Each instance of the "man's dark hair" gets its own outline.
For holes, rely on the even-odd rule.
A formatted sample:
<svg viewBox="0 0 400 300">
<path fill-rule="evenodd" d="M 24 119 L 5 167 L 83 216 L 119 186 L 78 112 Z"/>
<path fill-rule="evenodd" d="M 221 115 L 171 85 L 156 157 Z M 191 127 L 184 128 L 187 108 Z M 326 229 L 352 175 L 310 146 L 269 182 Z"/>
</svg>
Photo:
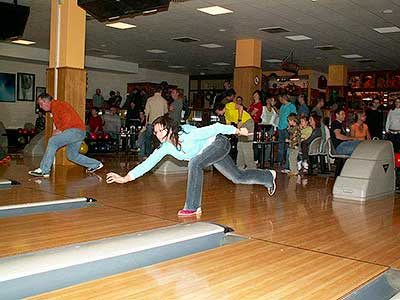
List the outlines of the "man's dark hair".
<svg viewBox="0 0 400 300">
<path fill-rule="evenodd" d="M 37 98 L 38 100 L 39 98 L 44 100 L 51 101 L 53 100 L 53 97 L 50 95 L 44 92 L 45 93 L 41 93 Z"/>
<path fill-rule="evenodd" d="M 236 91 L 232 88 L 230 90 L 229 88 L 226 92 L 226 97 L 235 96 L 236 95 Z"/>
<path fill-rule="evenodd" d="M 225 108 L 225 104 L 224 104 L 220 102 L 218 104 L 217 102 L 214 106 L 213 111 L 216 112 L 217 110 L 220 111 L 224 109 Z"/>
<path fill-rule="evenodd" d="M 339 107 L 335 110 L 335 114 L 339 114 L 342 110 L 344 112 L 345 111 L 343 107 Z"/>
</svg>

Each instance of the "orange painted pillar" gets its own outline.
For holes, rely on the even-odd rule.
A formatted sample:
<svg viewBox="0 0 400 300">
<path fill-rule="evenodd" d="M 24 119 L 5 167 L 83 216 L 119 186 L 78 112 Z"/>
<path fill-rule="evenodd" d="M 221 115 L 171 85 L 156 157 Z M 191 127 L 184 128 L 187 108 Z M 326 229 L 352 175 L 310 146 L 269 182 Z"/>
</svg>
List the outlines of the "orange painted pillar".
<svg viewBox="0 0 400 300">
<path fill-rule="evenodd" d="M 65 1 L 51 0 L 51 18 L 50 45 L 49 66 L 47 70 L 47 92 L 55 98 L 70 103 L 76 110 L 83 120 L 85 115 L 86 89 L 86 72 L 84 68 L 85 46 L 86 12 L 77 5 L 77 0 L 69 0 Z M 73 164 L 67 160 L 65 146 L 57 151 L 56 161 L 56 165 L 69 165 Z M 51 117 L 46 116 L 46 139 L 50 138 L 53 126 Z M 54 85 L 57 80 L 57 87 Z"/>
<path fill-rule="evenodd" d="M 234 88 L 239 96 L 243 96 L 244 105 L 248 107 L 252 101 L 252 95 L 254 91 L 261 88 L 262 71 L 261 68 L 261 58 L 262 44 L 260 40 L 250 39 L 236 40 L 236 51 L 234 75 Z"/>
</svg>

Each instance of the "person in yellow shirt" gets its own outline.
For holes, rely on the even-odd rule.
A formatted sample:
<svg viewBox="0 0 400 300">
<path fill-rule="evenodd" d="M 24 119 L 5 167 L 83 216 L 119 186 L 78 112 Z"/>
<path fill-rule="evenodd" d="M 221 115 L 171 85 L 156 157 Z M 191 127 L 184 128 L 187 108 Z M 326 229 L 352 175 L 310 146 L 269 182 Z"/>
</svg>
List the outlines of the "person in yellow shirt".
<svg viewBox="0 0 400 300">
<path fill-rule="evenodd" d="M 235 124 L 239 128 L 243 127 L 247 129 L 250 134 L 249 136 L 240 136 L 238 139 L 237 151 L 238 149 L 237 166 L 240 168 L 256 169 L 256 163 L 254 160 L 253 145 L 252 143 L 254 131 L 254 122 L 249 113 L 244 110 L 242 105 L 238 104 L 232 101 L 224 105 L 221 103 L 217 104 L 215 108 L 215 113 L 219 116 L 225 116 L 225 120 L 226 124 L 230 125 Z"/>
</svg>

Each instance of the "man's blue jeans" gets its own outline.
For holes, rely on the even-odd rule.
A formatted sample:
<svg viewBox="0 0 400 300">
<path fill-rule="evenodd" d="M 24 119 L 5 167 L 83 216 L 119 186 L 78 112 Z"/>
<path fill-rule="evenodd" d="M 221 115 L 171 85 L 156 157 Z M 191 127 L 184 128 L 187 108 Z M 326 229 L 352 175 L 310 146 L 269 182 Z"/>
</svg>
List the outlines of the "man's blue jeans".
<svg viewBox="0 0 400 300">
<path fill-rule="evenodd" d="M 288 145 L 285 140 L 289 138 L 289 135 L 287 129 L 282 129 L 284 130 L 278 129 L 278 135 L 279 133 L 278 140 L 279 141 L 278 148 L 278 161 L 281 165 L 282 168 L 283 161 L 284 161 L 286 157 L 285 168 L 285 169 L 289 169 L 289 162 L 287 158 L 288 154 Z"/>
<path fill-rule="evenodd" d="M 355 140 L 351 141 L 345 141 L 340 143 L 335 149 L 338 154 L 347 155 L 351 155 L 356 147 L 358 146 L 361 141 Z"/>
<path fill-rule="evenodd" d="M 269 170 L 253 169 L 246 169 L 242 170 L 237 167 L 232 159 L 229 155 L 231 145 L 228 139 L 222 135 L 218 135 L 213 143 L 203 150 L 203 152 L 194 157 L 189 161 L 188 168 L 187 194 L 184 209 L 191 210 L 195 210 L 201 206 L 202 193 L 203 187 L 203 169 L 212 165 L 227 178 L 236 184 L 259 184 L 271 189 L 273 185 L 273 176 Z"/>
<path fill-rule="evenodd" d="M 40 168 L 43 174 L 49 174 L 54 161 L 56 152 L 60 147 L 67 146 L 67 158 L 71 161 L 75 163 L 83 166 L 87 168 L 94 168 L 98 167 L 100 163 L 98 160 L 87 157 L 79 153 L 80 148 L 81 144 L 85 137 L 85 131 L 75 128 L 71 128 L 66 130 L 59 134 L 53 136 L 49 139 L 46 151 L 42 159 L 40 164 Z"/>
<path fill-rule="evenodd" d="M 152 143 L 154 126 L 151 124 L 147 124 L 145 130 L 140 137 L 140 140 L 138 140 L 138 143 L 140 150 L 139 154 L 140 158 L 147 157 L 152 153 Z"/>
</svg>

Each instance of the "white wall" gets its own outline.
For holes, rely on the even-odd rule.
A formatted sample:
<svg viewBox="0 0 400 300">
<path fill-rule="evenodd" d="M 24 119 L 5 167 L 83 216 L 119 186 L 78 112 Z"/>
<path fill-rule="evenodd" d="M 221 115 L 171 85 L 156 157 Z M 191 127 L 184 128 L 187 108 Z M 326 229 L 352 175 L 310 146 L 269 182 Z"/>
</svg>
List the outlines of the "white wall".
<svg viewBox="0 0 400 300">
<path fill-rule="evenodd" d="M 186 95 L 188 91 L 189 81 L 189 76 L 180 74 L 157 71 L 139 68 L 138 74 L 113 73 L 104 71 L 100 71 L 88 70 L 88 83 L 87 98 L 91 98 L 94 93 L 96 88 L 101 88 L 106 99 L 110 90 L 120 91 L 123 98 L 126 93 L 127 87 L 127 83 L 140 82 L 152 82 L 159 83 L 164 80 L 172 84 L 184 89 Z M 5 124 L 6 128 L 16 128 L 23 127 L 26 122 L 35 123 L 36 116 L 35 111 L 35 102 L 18 101 L 14 102 L 0 102 L 0 120 Z M 9 60 L 0 60 L 0 72 L 7 73 L 15 73 L 19 72 L 35 74 L 35 86 L 46 86 L 46 73 L 47 65 L 21 62 Z"/>
</svg>

